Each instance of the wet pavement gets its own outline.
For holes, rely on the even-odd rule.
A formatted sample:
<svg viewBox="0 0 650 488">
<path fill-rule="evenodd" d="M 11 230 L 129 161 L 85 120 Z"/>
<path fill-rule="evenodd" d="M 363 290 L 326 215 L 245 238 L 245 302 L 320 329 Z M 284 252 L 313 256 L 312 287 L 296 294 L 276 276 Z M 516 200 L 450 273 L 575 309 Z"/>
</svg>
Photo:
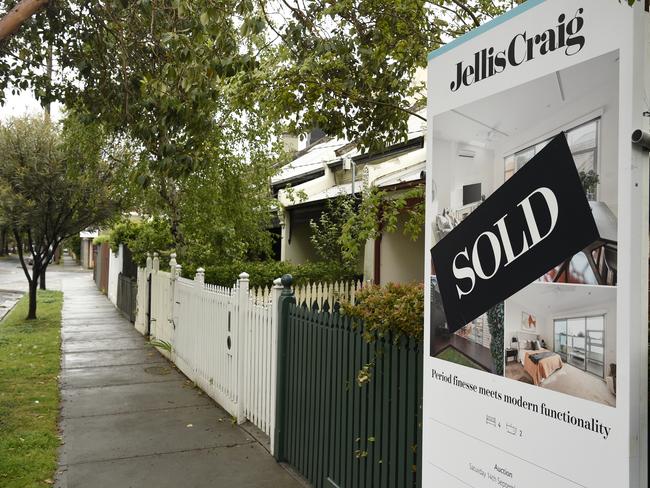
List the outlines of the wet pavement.
<svg viewBox="0 0 650 488">
<path fill-rule="evenodd" d="M 153 348 L 95 287 L 90 273 L 69 273 L 62 282 L 64 297 L 62 336 L 62 364 L 61 381 L 62 402 L 61 425 L 63 438 L 56 484 L 59 488 L 184 487 L 276 487 L 297 488 L 303 486 L 275 461 L 263 447 L 243 430 L 232 422 L 229 415 L 193 385 Z"/>
</svg>

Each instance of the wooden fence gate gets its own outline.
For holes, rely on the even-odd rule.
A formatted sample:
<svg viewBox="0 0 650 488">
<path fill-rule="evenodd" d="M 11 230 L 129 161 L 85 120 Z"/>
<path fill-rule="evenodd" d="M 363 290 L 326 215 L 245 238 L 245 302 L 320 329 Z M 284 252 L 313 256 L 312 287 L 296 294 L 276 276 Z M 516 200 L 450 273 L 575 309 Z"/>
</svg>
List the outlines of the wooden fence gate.
<svg viewBox="0 0 650 488">
<path fill-rule="evenodd" d="M 97 288 L 103 293 L 107 293 L 108 289 L 109 266 L 110 256 L 110 248 L 108 243 L 101 243 L 96 249 L 95 266 L 93 271 L 93 275 Z"/>
<path fill-rule="evenodd" d="M 335 312 L 311 310 L 297 305 L 286 285 L 280 303 L 280 363 L 278 367 L 278 397 L 275 456 L 278 460 L 290 463 L 317 488 L 346 488 L 421 487 L 420 468 L 422 373 L 422 348 L 416 341 L 403 338 L 395 341 L 389 336 L 368 344 L 363 338 L 361 328 L 354 327 L 350 319 Z M 370 377 L 359 386 L 360 372 L 366 372 Z"/>
<path fill-rule="evenodd" d="M 137 308 L 138 284 L 138 267 L 133 261 L 131 251 L 124 245 L 119 247 L 122 257 L 122 271 L 118 274 L 117 295 L 116 306 L 133 324 L 136 320 Z"/>
<path fill-rule="evenodd" d="M 137 292 L 138 288 L 137 279 L 128 276 L 122 273 L 118 274 L 117 299 L 117 308 L 128 318 L 130 322 L 135 323 L 137 307 Z"/>
</svg>

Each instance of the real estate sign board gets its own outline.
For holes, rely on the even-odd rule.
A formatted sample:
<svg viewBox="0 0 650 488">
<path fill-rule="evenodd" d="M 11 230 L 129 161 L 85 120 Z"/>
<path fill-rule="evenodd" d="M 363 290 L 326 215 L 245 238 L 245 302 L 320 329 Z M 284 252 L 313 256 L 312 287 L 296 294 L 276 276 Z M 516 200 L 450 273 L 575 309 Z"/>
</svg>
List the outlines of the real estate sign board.
<svg viewBox="0 0 650 488">
<path fill-rule="evenodd" d="M 425 336 L 422 467 L 424 487 L 519 487 L 647 487 L 648 153 L 630 140 L 635 129 L 648 130 L 650 106 L 648 65 L 650 15 L 641 1 L 635 8 L 615 0 L 531 0 L 429 55 L 428 94 Z"/>
</svg>

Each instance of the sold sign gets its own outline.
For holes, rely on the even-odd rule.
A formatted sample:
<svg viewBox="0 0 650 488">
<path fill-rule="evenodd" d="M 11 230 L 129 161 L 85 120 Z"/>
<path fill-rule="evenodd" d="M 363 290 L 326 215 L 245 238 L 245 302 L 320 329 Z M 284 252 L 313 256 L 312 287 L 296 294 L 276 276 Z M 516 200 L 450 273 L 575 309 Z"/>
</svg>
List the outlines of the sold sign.
<svg viewBox="0 0 650 488">
<path fill-rule="evenodd" d="M 561 132 L 539 153 L 497 190 L 459 225 L 430 250 L 450 332 L 455 332 L 497 304 L 539 278 L 563 261 L 570 258 L 600 237 L 565 137 Z"/>
</svg>

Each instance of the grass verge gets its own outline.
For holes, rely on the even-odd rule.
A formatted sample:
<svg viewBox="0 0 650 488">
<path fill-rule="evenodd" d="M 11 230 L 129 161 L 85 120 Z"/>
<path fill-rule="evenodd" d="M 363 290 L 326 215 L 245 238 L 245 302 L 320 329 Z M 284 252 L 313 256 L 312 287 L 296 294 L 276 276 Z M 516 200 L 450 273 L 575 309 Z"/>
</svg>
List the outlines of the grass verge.
<svg viewBox="0 0 650 488">
<path fill-rule="evenodd" d="M 11 313 L 0 322 L 0 486 L 7 488 L 43 487 L 51 484 L 57 467 L 57 449 L 59 445 L 57 422 L 59 411 L 58 375 L 60 370 L 60 334 L 63 293 L 54 291 L 38 291 L 38 319 L 26 322 L 28 299 L 26 295 L 19 301 Z"/>
</svg>

